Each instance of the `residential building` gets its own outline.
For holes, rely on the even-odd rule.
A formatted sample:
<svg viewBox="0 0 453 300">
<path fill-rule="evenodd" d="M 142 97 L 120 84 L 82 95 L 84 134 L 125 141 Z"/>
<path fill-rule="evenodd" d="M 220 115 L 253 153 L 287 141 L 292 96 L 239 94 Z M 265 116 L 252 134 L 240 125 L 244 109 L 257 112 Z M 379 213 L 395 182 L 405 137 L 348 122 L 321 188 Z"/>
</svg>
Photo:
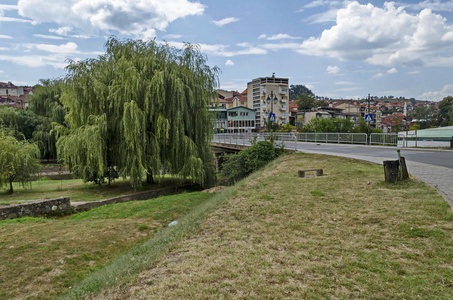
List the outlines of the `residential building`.
<svg viewBox="0 0 453 300">
<path fill-rule="evenodd" d="M 256 124 L 257 128 L 264 128 L 269 120 L 270 116 L 275 117 L 275 122 L 280 125 L 288 123 L 290 115 L 288 102 L 289 102 L 289 78 L 277 78 L 273 73 L 272 77 L 264 77 L 253 79 L 247 86 L 247 106 L 256 112 Z"/>
<path fill-rule="evenodd" d="M 0 105 L 9 105 L 14 107 L 18 107 L 24 109 L 28 106 L 27 95 L 32 94 L 32 87 L 15 86 L 13 83 L 9 82 L 8 83 L 0 82 Z"/>
<path fill-rule="evenodd" d="M 244 106 L 239 106 L 231 108 L 212 108 L 208 109 L 213 113 L 213 121 L 212 119 L 214 133 L 242 133 L 246 132 L 249 133 L 255 130 L 255 111 L 251 109 Z"/>
</svg>

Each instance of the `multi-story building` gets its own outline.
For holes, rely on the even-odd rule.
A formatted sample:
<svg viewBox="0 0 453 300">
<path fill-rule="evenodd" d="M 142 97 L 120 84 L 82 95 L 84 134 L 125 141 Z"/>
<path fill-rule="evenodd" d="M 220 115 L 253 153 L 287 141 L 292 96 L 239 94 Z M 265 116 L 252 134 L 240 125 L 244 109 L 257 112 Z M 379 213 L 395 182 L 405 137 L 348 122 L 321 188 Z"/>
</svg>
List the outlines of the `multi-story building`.
<svg viewBox="0 0 453 300">
<path fill-rule="evenodd" d="M 255 130 L 255 111 L 251 109 L 244 106 L 238 106 L 231 108 L 222 108 L 220 107 L 208 109 L 213 113 L 213 117 L 212 121 L 214 133 L 242 133 L 246 132 L 249 133 Z"/>
<path fill-rule="evenodd" d="M 289 78 L 277 78 L 273 73 L 272 77 L 264 77 L 253 79 L 247 86 L 247 106 L 255 111 L 256 115 L 256 127 L 264 128 L 269 121 L 272 121 L 280 125 L 288 123 L 290 115 L 289 108 Z"/>
</svg>

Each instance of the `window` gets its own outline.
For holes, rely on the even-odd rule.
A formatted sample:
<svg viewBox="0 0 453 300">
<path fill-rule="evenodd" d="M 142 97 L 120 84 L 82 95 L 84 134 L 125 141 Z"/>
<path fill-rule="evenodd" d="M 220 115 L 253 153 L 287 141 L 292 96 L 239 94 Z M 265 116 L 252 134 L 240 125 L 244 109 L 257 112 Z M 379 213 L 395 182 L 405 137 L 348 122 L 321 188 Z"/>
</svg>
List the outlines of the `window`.
<svg viewBox="0 0 453 300">
<path fill-rule="evenodd" d="M 233 111 L 235 112 L 229 112 L 229 116 L 232 117 L 237 117 L 237 112 Z"/>
</svg>

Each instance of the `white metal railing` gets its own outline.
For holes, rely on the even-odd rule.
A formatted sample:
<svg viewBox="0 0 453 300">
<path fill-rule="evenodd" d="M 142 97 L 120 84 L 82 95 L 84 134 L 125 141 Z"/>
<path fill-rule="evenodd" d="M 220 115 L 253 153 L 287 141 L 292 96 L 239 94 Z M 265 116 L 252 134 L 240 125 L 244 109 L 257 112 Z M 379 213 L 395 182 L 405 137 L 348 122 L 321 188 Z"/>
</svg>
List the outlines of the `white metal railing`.
<svg viewBox="0 0 453 300">
<path fill-rule="evenodd" d="M 407 137 L 403 134 L 398 134 L 394 133 L 386 134 L 375 133 L 368 135 L 364 133 L 278 133 L 259 132 L 261 133 L 230 133 L 214 134 L 213 141 L 223 143 L 245 145 L 250 145 L 251 141 L 255 139 L 260 141 L 272 138 L 275 142 L 281 142 L 286 145 L 292 144 L 288 147 L 297 149 L 297 143 L 304 142 L 324 143 L 347 144 L 372 145 L 407 147 L 450 147 L 450 139 L 444 137 L 440 138 L 429 138 L 431 139 L 409 136 Z"/>
</svg>

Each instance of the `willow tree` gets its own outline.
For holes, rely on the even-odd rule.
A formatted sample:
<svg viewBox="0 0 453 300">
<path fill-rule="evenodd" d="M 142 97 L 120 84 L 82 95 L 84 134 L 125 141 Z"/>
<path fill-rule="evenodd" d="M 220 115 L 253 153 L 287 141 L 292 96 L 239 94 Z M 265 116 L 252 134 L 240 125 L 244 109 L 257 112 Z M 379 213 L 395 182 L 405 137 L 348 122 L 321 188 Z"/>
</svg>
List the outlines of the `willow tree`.
<svg viewBox="0 0 453 300">
<path fill-rule="evenodd" d="M 40 84 L 34 87 L 34 92 L 29 102 L 29 108 L 36 116 L 36 126 L 33 132 L 33 139 L 38 142 L 40 148 L 41 158 L 52 159 L 57 158 L 56 143 L 56 135 L 52 128 L 52 123 L 63 124 L 66 111 L 60 100 L 62 91 L 63 81 L 58 79 L 59 80 L 40 80 Z"/>
<path fill-rule="evenodd" d="M 182 49 L 178 49 L 151 41 L 147 42 L 130 40 L 120 41 L 111 37 L 106 44 L 106 54 L 98 58 L 70 63 L 62 100 L 68 111 L 66 118 L 67 127 L 59 127 L 60 138 L 57 143 L 58 154 L 68 165 L 70 169 L 87 180 L 102 180 L 118 174 L 124 177 L 129 176 L 133 187 L 138 187 L 146 175 L 148 183 L 153 180 L 153 174 L 172 174 L 207 186 L 214 182 L 215 175 L 210 148 L 211 121 L 207 106 L 217 84 L 217 69 L 208 67 L 206 63 L 206 57 L 200 53 L 198 47 L 188 44 Z"/>
</svg>

